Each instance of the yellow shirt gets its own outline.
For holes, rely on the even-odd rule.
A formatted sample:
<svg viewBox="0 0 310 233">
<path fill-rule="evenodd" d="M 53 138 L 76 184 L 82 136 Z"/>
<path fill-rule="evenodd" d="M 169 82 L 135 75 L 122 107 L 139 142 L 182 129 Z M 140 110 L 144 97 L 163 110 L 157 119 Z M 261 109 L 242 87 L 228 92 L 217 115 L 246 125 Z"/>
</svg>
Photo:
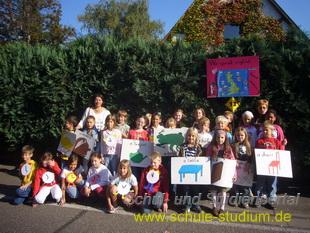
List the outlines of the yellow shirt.
<svg viewBox="0 0 310 233">
<path fill-rule="evenodd" d="M 28 183 L 34 179 L 35 173 L 38 166 L 37 162 L 33 160 L 28 161 L 30 162 L 25 162 L 21 164 L 20 163 L 20 167 L 19 172 L 22 177 L 22 185 L 24 185 Z M 32 182 L 31 187 L 33 187 L 33 183 Z M 26 165 L 25 167 L 23 166 Z M 30 171 L 29 169 L 30 167 Z"/>
</svg>

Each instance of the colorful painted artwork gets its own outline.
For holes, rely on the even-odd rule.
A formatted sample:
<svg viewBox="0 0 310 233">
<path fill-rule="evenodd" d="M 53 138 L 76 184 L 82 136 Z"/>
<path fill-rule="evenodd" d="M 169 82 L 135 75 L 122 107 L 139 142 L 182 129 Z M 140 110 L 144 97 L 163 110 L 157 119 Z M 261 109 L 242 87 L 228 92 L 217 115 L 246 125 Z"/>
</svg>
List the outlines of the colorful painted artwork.
<svg viewBox="0 0 310 233">
<path fill-rule="evenodd" d="M 150 164 L 150 160 L 149 156 L 154 152 L 154 147 L 152 142 L 137 140 L 123 139 L 123 141 L 121 153 L 121 160 L 126 159 L 130 161 L 131 166 L 138 167 L 146 167 Z"/>
<path fill-rule="evenodd" d="M 187 128 L 169 129 L 165 128 L 160 130 L 156 129 L 154 131 L 154 151 L 158 151 L 159 152 L 164 156 L 177 156 L 179 152 L 180 145 L 184 142 L 185 135 L 187 130 Z"/>
<path fill-rule="evenodd" d="M 206 185 L 211 184 L 210 160 L 210 158 L 206 157 L 172 157 L 171 160 L 171 183 L 174 184 L 197 184 Z"/>
<path fill-rule="evenodd" d="M 213 98 L 220 97 L 231 97 L 254 96 L 260 96 L 260 84 L 259 61 L 259 56 L 249 56 L 247 57 L 235 57 L 219 59 L 209 59 L 206 61 L 207 71 L 206 70 L 207 78 L 207 97 Z"/>
<path fill-rule="evenodd" d="M 235 174 L 236 168 L 236 160 L 232 160 L 220 158 L 216 158 L 218 159 L 212 159 L 211 162 L 211 181 L 212 185 L 218 186 L 221 187 L 225 187 L 229 188 L 232 187 L 233 183 L 233 178 Z"/>
<path fill-rule="evenodd" d="M 292 178 L 293 176 L 292 172 L 291 157 L 290 151 L 278 150 L 277 150 L 255 149 L 256 169 L 257 175 L 275 176 Z"/>
<path fill-rule="evenodd" d="M 71 133 L 65 130 L 62 132 L 62 136 L 57 150 L 63 153 L 67 156 L 69 156 L 73 152 L 77 154 L 86 159 L 89 159 L 91 154 L 92 154 L 94 146 L 96 142 L 94 138 L 87 134 L 79 130 L 76 130 L 75 133 Z"/>
<path fill-rule="evenodd" d="M 253 164 L 250 164 L 250 165 L 245 161 L 237 160 L 237 164 L 238 164 L 236 171 L 237 171 L 237 178 L 236 182 L 233 183 L 239 185 L 241 186 L 252 187 L 254 176 L 254 169 Z"/>
</svg>

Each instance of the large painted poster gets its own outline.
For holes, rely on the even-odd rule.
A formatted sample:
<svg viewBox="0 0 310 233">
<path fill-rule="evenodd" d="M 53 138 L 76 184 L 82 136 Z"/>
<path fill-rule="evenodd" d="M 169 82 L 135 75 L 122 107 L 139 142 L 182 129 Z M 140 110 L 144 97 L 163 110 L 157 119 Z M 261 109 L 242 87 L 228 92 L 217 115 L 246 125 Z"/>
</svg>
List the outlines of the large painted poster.
<svg viewBox="0 0 310 233">
<path fill-rule="evenodd" d="M 73 133 L 63 130 L 59 145 L 57 150 L 61 152 L 65 155 L 69 157 L 71 154 L 73 152 L 77 154 L 86 159 L 89 159 L 90 156 L 93 151 L 96 140 L 92 137 L 81 131 L 77 130 Z"/>
<path fill-rule="evenodd" d="M 206 185 L 211 183 L 210 158 L 208 157 L 172 157 L 171 160 L 171 183 L 174 184 L 202 184 Z"/>
<path fill-rule="evenodd" d="M 121 154 L 121 160 L 126 159 L 130 161 L 130 165 L 134 167 L 146 167 L 150 164 L 150 160 L 149 156 L 153 153 L 154 149 L 153 143 L 148 141 L 134 140 L 127 139 L 123 139 Z"/>
<path fill-rule="evenodd" d="M 293 177 L 290 151 L 278 150 L 255 149 L 256 169 L 257 175 L 275 176 L 292 178 Z"/>
<path fill-rule="evenodd" d="M 246 57 L 235 57 L 219 59 L 210 59 L 206 60 L 207 90 L 207 97 L 213 98 L 218 97 L 231 97 L 254 96 L 260 96 L 260 84 L 259 61 L 259 56 L 248 56 Z"/>
<path fill-rule="evenodd" d="M 154 131 L 154 151 L 158 151 L 159 152 L 164 156 L 177 156 L 179 152 L 180 146 L 184 141 L 186 132 L 188 128 L 183 128 L 171 129 L 165 128 L 160 130 L 156 129 Z"/>
</svg>

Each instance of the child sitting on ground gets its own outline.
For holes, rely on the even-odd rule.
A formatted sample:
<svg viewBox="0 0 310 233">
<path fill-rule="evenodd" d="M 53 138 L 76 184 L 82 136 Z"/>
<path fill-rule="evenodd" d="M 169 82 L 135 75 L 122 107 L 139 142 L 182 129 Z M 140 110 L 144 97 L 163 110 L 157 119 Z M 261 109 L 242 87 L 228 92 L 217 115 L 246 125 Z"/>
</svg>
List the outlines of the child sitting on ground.
<svg viewBox="0 0 310 233">
<path fill-rule="evenodd" d="M 107 192 L 108 212 L 113 214 L 116 210 L 118 206 L 117 201 L 118 197 L 120 197 L 124 205 L 128 207 L 132 207 L 133 201 L 136 196 L 137 196 L 138 192 L 138 183 L 136 178 L 132 173 L 130 164 L 128 160 L 124 159 L 119 163 L 118 167 L 118 171 L 117 173 L 112 179 L 111 185 L 108 187 Z"/>
<path fill-rule="evenodd" d="M 13 204 L 18 205 L 24 202 L 26 198 L 30 197 L 31 195 L 32 190 L 33 186 L 33 182 L 36 170 L 38 166 L 37 162 L 31 159 L 33 155 L 34 149 L 32 146 L 26 145 L 24 146 L 23 146 L 21 154 L 22 158 L 24 161 L 20 166 L 19 172 L 22 177 L 21 176 L 22 180 L 21 186 L 16 190 L 16 196 L 18 196 L 14 199 Z"/>
<path fill-rule="evenodd" d="M 146 214 L 150 214 L 152 210 L 159 211 L 167 212 L 168 208 L 169 192 L 169 175 L 166 169 L 161 163 L 163 158 L 159 152 L 153 152 L 150 157 L 151 164 L 143 170 L 141 177 L 139 188 L 139 196 L 143 197 L 142 212 Z"/>
</svg>

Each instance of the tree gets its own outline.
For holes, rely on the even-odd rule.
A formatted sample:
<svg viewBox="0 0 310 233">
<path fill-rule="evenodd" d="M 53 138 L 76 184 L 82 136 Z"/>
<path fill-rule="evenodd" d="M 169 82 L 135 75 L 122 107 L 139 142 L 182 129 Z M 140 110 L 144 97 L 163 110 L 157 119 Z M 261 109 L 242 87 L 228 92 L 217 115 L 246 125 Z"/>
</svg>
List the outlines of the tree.
<svg viewBox="0 0 310 233">
<path fill-rule="evenodd" d="M 71 37 L 75 36 L 75 29 L 71 27 L 63 26 L 60 23 L 60 17 L 62 16 L 61 5 L 57 0 L 0 0 L 0 43 L 17 42 L 25 42 L 31 44 L 41 43 L 54 45 L 63 43 Z"/>
<path fill-rule="evenodd" d="M 119 0 L 121 1 L 113 0 L 100 0 L 99 3 L 92 6 L 88 4 L 83 15 L 78 16 L 79 21 L 84 23 L 83 28 L 87 29 L 89 33 L 115 36 L 116 37 L 122 39 L 138 36 L 145 40 L 156 39 L 163 33 L 163 23 L 158 20 L 152 21 L 148 12 L 148 0 Z"/>
</svg>

